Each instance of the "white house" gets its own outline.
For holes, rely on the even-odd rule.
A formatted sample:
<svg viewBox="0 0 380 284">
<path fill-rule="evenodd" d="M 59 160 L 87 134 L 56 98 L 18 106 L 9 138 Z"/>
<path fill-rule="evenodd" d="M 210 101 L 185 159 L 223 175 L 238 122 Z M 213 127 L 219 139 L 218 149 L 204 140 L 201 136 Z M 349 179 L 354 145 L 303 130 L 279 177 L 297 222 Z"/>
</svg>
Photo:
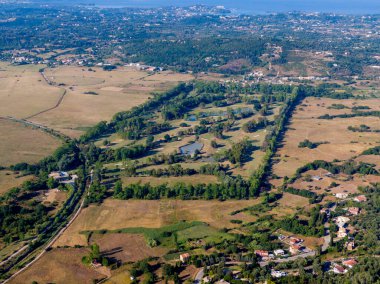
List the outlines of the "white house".
<svg viewBox="0 0 380 284">
<path fill-rule="evenodd" d="M 350 218 L 343 216 L 339 216 L 335 218 L 335 222 L 338 227 L 344 227 L 346 224 L 347 223 L 350 221 Z"/>
<path fill-rule="evenodd" d="M 280 249 L 276 249 L 278 250 L 274 250 L 274 255 L 279 256 L 283 256 L 285 254 L 284 250 Z"/>
<path fill-rule="evenodd" d="M 271 272 L 271 276 L 275 278 L 280 278 L 288 275 L 287 274 L 287 273 L 283 271 L 272 270 Z"/>
</svg>

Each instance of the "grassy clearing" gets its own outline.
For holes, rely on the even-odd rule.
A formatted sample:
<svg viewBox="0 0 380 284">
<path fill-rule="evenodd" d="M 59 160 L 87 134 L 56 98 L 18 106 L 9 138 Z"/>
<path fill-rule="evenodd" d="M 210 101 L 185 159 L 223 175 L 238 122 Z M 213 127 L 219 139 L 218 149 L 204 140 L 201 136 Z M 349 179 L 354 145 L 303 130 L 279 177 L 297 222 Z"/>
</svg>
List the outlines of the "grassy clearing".
<svg viewBox="0 0 380 284">
<path fill-rule="evenodd" d="M 2 170 L 1 172 L 0 170 L 0 195 L 5 193 L 10 189 L 14 187 L 16 187 L 20 185 L 25 181 L 29 180 L 33 178 L 32 176 L 26 176 L 20 177 L 15 173 L 11 171 L 6 170 Z"/>
<path fill-rule="evenodd" d="M 96 230 L 91 232 L 93 232 L 98 234 L 105 233 L 123 233 L 138 234 L 142 234 L 147 238 L 159 240 L 164 237 L 165 233 L 175 233 L 179 231 L 187 229 L 197 225 L 201 225 L 203 223 L 199 222 L 194 222 L 196 221 L 192 222 L 182 222 L 158 228 L 148 228 L 140 227 L 130 228 L 126 228 L 109 231 Z M 80 232 L 86 234 L 90 232 L 86 231 L 83 231 L 85 232 Z"/>
<path fill-rule="evenodd" d="M 267 213 L 270 214 L 275 215 L 276 218 L 280 218 L 289 217 L 296 213 L 298 209 L 305 208 L 309 206 L 309 199 L 307 198 L 285 192 L 280 200 L 278 200 L 278 206 L 277 206 Z"/>
<path fill-rule="evenodd" d="M 244 222 L 251 222 L 257 219 L 245 213 L 240 213 L 236 215 L 232 216 L 232 212 L 240 209 L 258 204 L 261 200 L 241 200 L 237 201 L 233 200 L 222 202 L 215 200 L 208 201 L 202 200 L 156 200 L 152 201 L 146 200 L 125 200 L 127 201 L 107 199 L 100 206 L 92 205 L 84 209 L 75 221 L 54 244 L 56 246 L 62 246 L 66 245 L 73 246 L 77 244 L 83 245 L 87 244 L 86 236 L 80 233 L 81 231 L 104 230 L 116 230 L 124 228 L 133 228 L 140 227 L 148 229 L 158 228 L 177 223 L 184 220 L 190 222 L 195 221 L 204 222 L 217 229 L 226 227 L 231 228 L 237 227 L 229 221 L 233 219 L 238 219 Z"/>
</svg>

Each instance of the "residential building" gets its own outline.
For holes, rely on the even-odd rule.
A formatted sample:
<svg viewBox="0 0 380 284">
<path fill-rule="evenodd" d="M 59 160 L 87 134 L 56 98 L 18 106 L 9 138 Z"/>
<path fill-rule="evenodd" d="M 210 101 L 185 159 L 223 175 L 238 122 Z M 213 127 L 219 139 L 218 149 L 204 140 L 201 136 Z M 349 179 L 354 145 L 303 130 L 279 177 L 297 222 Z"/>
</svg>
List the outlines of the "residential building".
<svg viewBox="0 0 380 284">
<path fill-rule="evenodd" d="M 349 194 L 347 193 L 336 193 L 335 196 L 340 199 L 344 199 L 348 197 Z"/>
<path fill-rule="evenodd" d="M 297 244 L 293 245 L 292 244 L 289 248 L 290 253 L 293 255 L 300 253 L 302 250 L 302 246 Z"/>
<path fill-rule="evenodd" d="M 287 273 L 283 271 L 272 270 L 271 272 L 271 276 L 275 278 L 279 278 L 287 276 Z"/>
<path fill-rule="evenodd" d="M 348 211 L 347 209 L 348 213 L 350 213 L 352 215 L 356 216 L 357 215 L 360 213 L 360 208 L 356 207 L 350 207 L 349 209 L 348 207 Z"/>
<path fill-rule="evenodd" d="M 337 233 L 337 237 L 339 238 L 343 238 L 347 236 L 347 229 L 346 229 L 343 227 L 339 227 L 339 229 Z"/>
<path fill-rule="evenodd" d="M 285 254 L 284 250 L 280 249 L 276 249 L 278 250 L 274 250 L 274 255 L 279 256 L 283 256 Z"/>
<path fill-rule="evenodd" d="M 255 254 L 260 257 L 262 258 L 266 258 L 269 257 L 269 252 L 264 250 L 255 250 Z"/>
<path fill-rule="evenodd" d="M 343 267 L 339 265 L 335 264 L 337 265 L 334 265 L 333 272 L 337 274 L 343 274 L 347 272 L 347 270 Z"/>
<path fill-rule="evenodd" d="M 351 220 L 347 217 L 343 216 L 339 216 L 335 218 L 335 222 L 338 227 L 343 227 Z"/>
<path fill-rule="evenodd" d="M 190 254 L 189 253 L 185 253 L 180 255 L 180 260 L 182 263 L 186 263 L 190 257 Z"/>
<path fill-rule="evenodd" d="M 356 264 L 357 265 L 358 262 L 354 259 L 349 259 L 345 260 L 341 263 L 345 266 L 349 268 L 353 268 Z"/>
<path fill-rule="evenodd" d="M 359 202 L 360 203 L 368 201 L 367 200 L 366 196 L 362 195 L 358 195 L 360 196 L 356 196 L 354 199 L 354 201 Z"/>
<path fill-rule="evenodd" d="M 354 241 L 350 241 L 352 242 L 347 242 L 346 245 L 347 250 L 350 251 L 354 250 L 355 246 L 355 245 Z"/>
<path fill-rule="evenodd" d="M 303 239 L 298 238 L 294 237 L 290 237 L 290 241 L 289 242 L 291 245 L 298 244 L 303 242 Z"/>
<path fill-rule="evenodd" d="M 56 171 L 58 172 L 53 172 L 48 175 L 49 178 L 53 178 L 55 181 L 60 182 L 66 181 L 70 179 L 70 175 L 66 172 L 60 171 Z"/>
</svg>

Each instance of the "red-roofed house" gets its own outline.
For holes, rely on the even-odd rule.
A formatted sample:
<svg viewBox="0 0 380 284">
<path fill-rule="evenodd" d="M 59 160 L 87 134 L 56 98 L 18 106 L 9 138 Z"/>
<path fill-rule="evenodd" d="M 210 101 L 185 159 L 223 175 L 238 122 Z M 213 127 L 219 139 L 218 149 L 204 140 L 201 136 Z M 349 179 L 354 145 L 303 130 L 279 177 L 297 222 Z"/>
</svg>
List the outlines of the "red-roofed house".
<svg viewBox="0 0 380 284">
<path fill-rule="evenodd" d="M 185 254 L 181 254 L 180 257 L 180 261 L 183 263 L 187 262 L 190 257 L 190 254 L 188 253 L 183 253 Z"/>
<path fill-rule="evenodd" d="M 347 209 L 349 210 L 348 211 L 351 215 L 355 215 L 355 216 L 359 214 L 360 212 L 360 208 L 356 207 L 351 207 Z"/>
<path fill-rule="evenodd" d="M 366 196 L 362 195 L 358 195 L 360 196 L 356 196 L 354 199 L 354 201 L 361 203 L 362 202 L 366 202 L 367 200 Z"/>
<path fill-rule="evenodd" d="M 292 245 L 300 243 L 304 242 L 303 241 L 303 239 L 298 238 L 294 237 L 291 237 L 289 243 Z"/>
<path fill-rule="evenodd" d="M 255 254 L 258 256 L 263 257 L 261 258 L 269 257 L 269 252 L 264 250 L 255 250 Z"/>
<path fill-rule="evenodd" d="M 356 265 L 357 265 L 357 261 L 354 259 L 348 259 L 344 261 L 341 263 L 347 267 L 352 268 Z"/>
<path fill-rule="evenodd" d="M 302 246 L 300 245 L 294 244 L 296 245 L 291 245 L 289 248 L 290 253 L 293 255 L 300 253 L 302 249 Z"/>
<path fill-rule="evenodd" d="M 343 274 L 347 272 L 347 270 L 343 267 L 339 265 L 335 265 L 333 269 L 334 273 L 339 274 Z"/>
</svg>

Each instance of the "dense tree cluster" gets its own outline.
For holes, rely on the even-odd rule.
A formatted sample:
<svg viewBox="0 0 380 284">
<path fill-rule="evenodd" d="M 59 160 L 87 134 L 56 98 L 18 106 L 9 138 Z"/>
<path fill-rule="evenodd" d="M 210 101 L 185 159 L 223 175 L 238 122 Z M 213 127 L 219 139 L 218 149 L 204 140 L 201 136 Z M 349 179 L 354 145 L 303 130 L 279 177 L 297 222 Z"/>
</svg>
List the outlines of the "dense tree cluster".
<svg viewBox="0 0 380 284">
<path fill-rule="evenodd" d="M 366 150 L 361 154 L 363 155 L 380 155 L 380 146 L 377 146 Z"/>
<path fill-rule="evenodd" d="M 252 120 L 244 124 L 242 128 L 244 132 L 249 133 L 251 133 L 263 128 L 265 128 L 269 125 L 269 121 L 265 118 L 259 118 L 258 121 L 254 120 Z"/>
<path fill-rule="evenodd" d="M 230 199 L 246 199 L 253 196 L 248 183 L 240 177 L 235 178 L 226 178 L 226 180 L 221 183 L 207 184 L 197 184 L 195 185 L 180 183 L 170 186 L 166 184 L 155 186 L 148 184 L 134 184 L 128 185 L 121 189 L 114 191 L 114 197 L 120 199 L 144 199 L 153 200 L 163 198 L 178 198 L 186 200 L 187 199 L 204 199 L 208 200 L 213 199 L 219 199 L 223 200 Z"/>
<path fill-rule="evenodd" d="M 305 148 L 314 149 L 318 147 L 319 145 L 329 143 L 327 142 L 311 142 L 310 140 L 306 139 L 305 140 L 300 142 L 298 146 L 300 148 Z"/>
</svg>

